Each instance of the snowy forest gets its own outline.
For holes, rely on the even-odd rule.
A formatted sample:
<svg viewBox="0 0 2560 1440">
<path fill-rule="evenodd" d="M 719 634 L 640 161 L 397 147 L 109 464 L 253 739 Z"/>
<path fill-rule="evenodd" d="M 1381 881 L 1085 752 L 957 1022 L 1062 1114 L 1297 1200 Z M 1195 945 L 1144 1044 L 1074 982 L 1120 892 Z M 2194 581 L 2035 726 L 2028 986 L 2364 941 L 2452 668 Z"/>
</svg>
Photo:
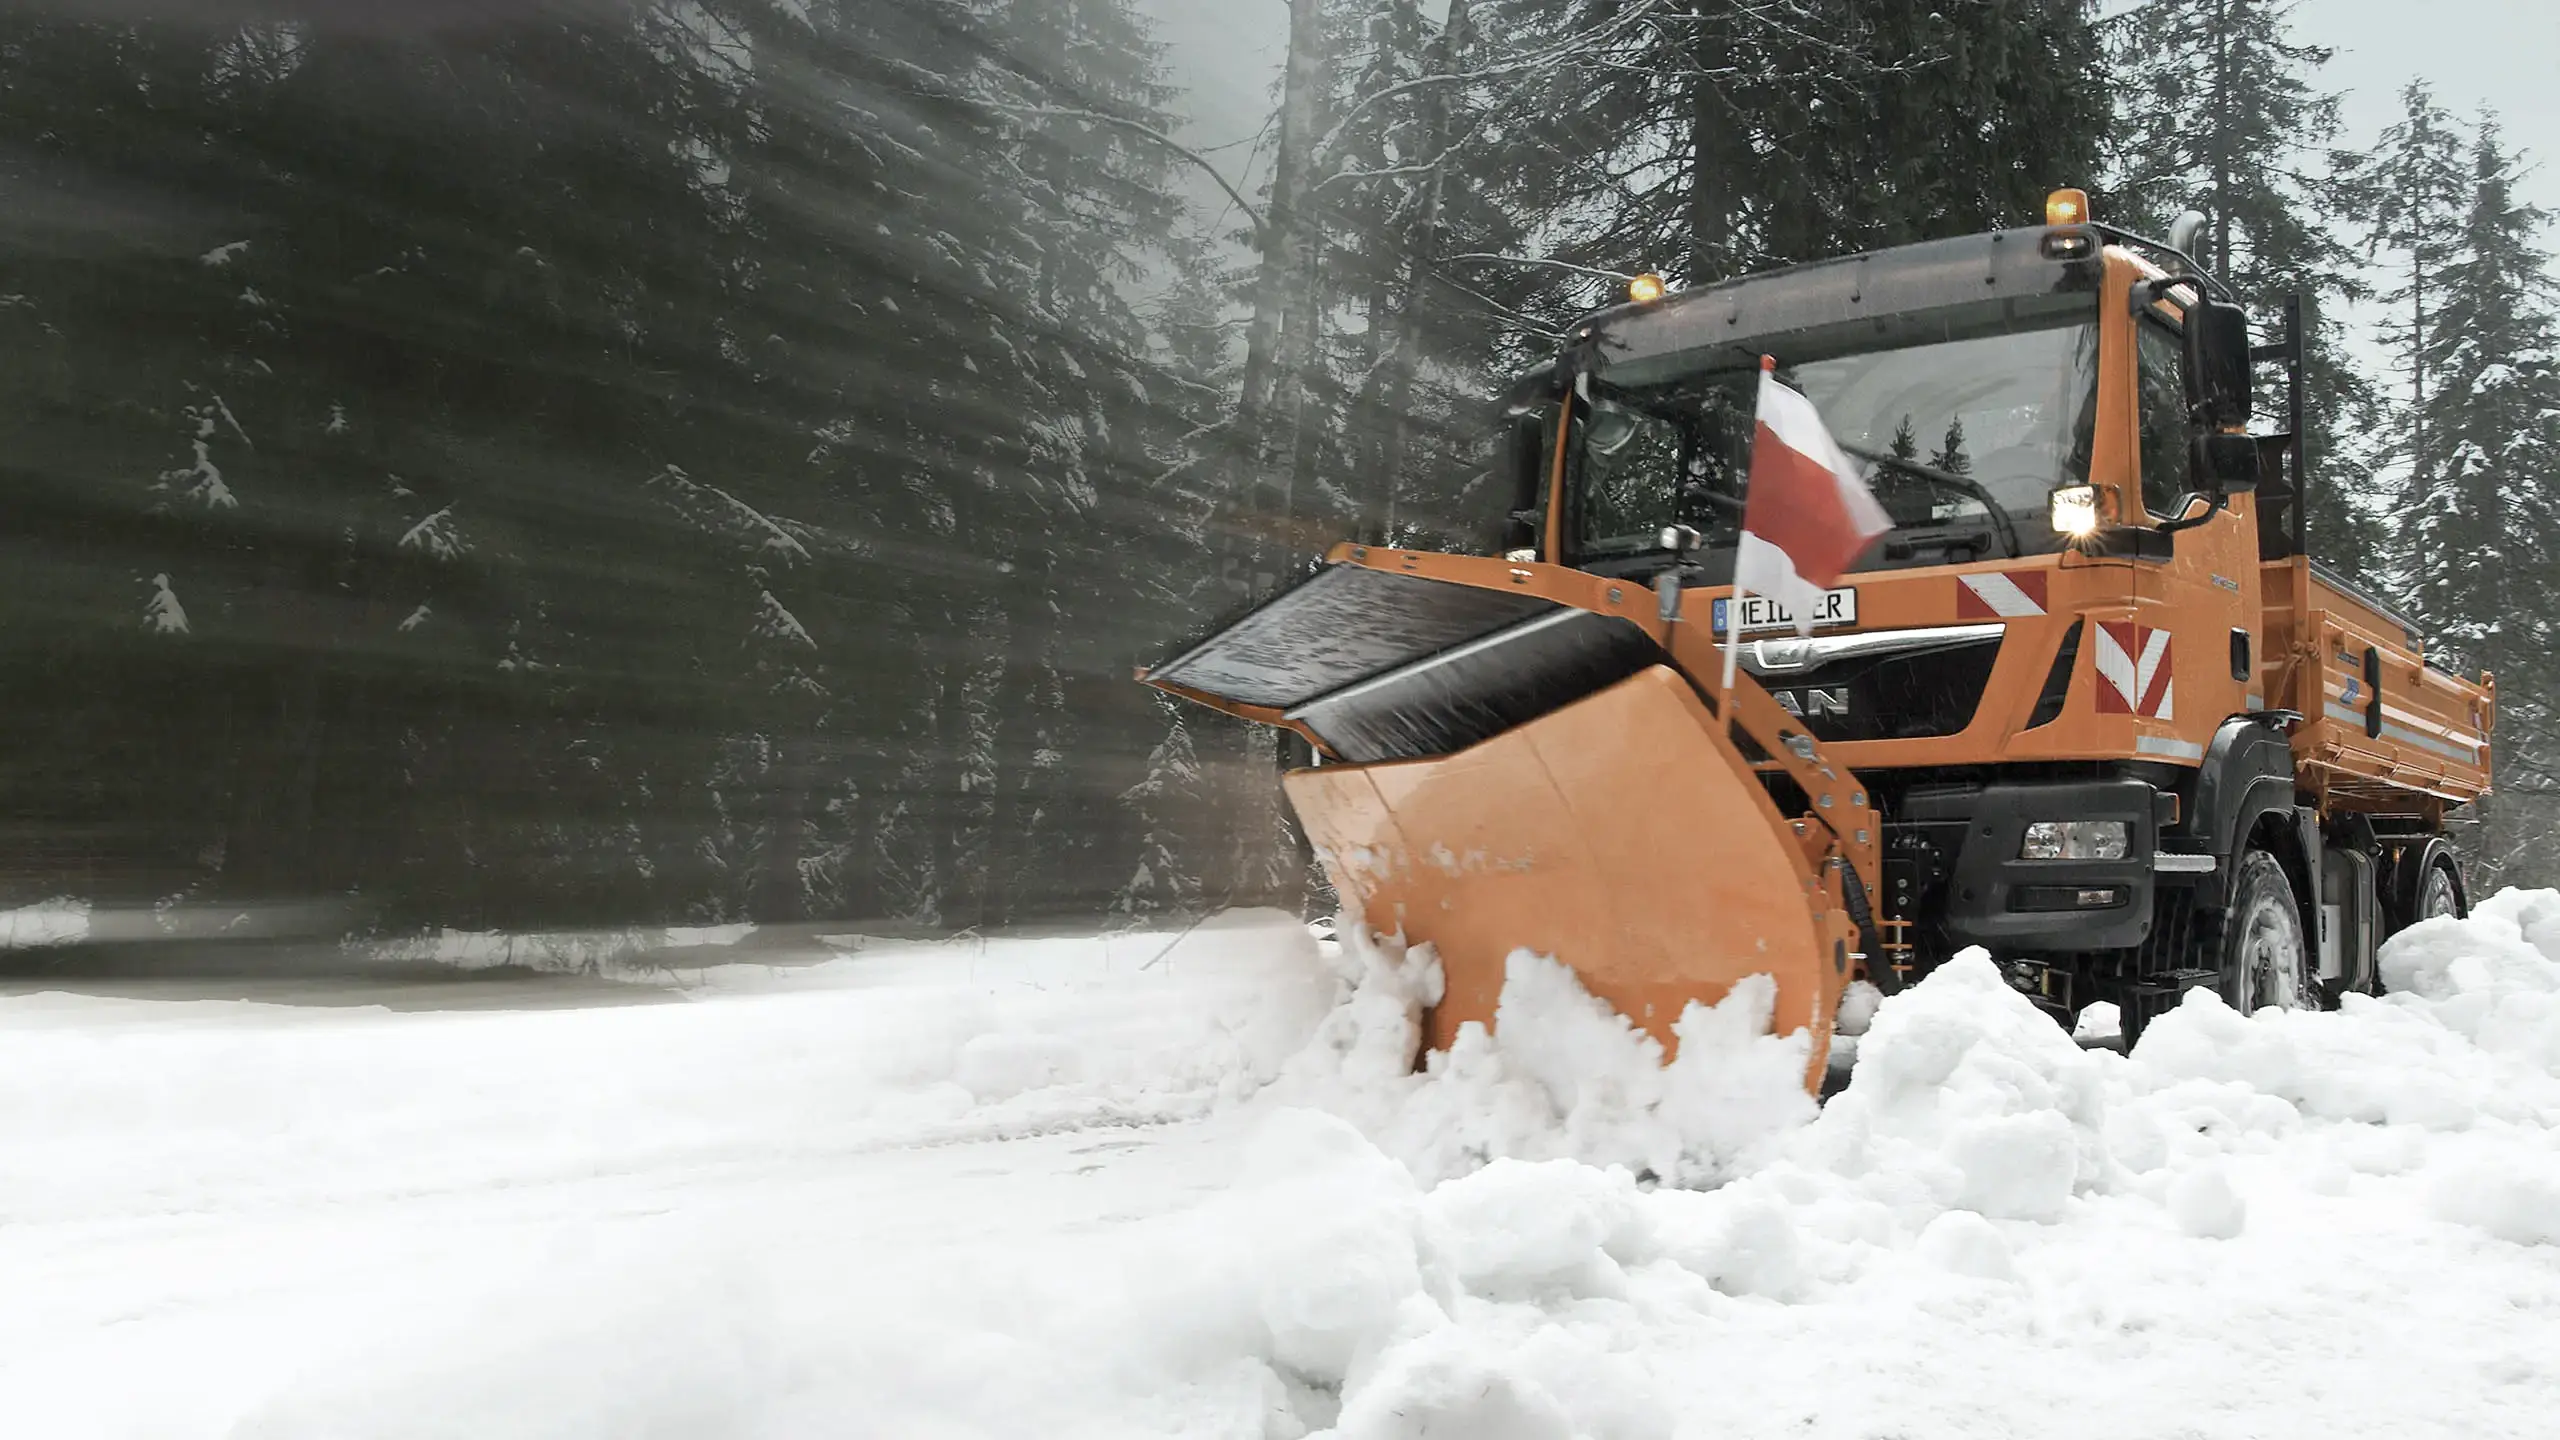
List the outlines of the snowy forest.
<svg viewBox="0 0 2560 1440">
<path fill-rule="evenodd" d="M 1290 0 L 1285 73 L 1256 146 L 1207 155 L 1177 139 L 1188 103 L 1143 10 L 1127 0 L 678 0 L 518 7 L 292 5 L 188 23 L 36 9 L 0 20 L 0 861 L 8 896 L 136 904 L 356 896 L 384 930 L 874 918 L 949 929 L 1110 912 L 1141 921 L 1302 896 L 1267 736 L 1158 701 L 1131 673 L 1292 577 L 1339 537 L 1480 549 L 1501 517 L 1489 474 L 1494 395 L 1636 269 L 1687 284 L 1877 245 L 2035 221 L 2050 187 L 2086 184 L 2102 218 L 2156 235 L 2190 205 L 2212 216 L 2207 249 L 2271 328 L 2284 293 L 2313 297 L 2314 549 L 2421 616 L 2439 661 L 2498 674 L 2500 793 L 2467 835 L 2480 886 L 2558 879 L 2560 678 L 2560 372 L 2551 230 L 2511 188 L 2529 156 L 2413 81 L 2387 134 L 2345 134 L 2319 39 L 2259 0 Z"/>
</svg>

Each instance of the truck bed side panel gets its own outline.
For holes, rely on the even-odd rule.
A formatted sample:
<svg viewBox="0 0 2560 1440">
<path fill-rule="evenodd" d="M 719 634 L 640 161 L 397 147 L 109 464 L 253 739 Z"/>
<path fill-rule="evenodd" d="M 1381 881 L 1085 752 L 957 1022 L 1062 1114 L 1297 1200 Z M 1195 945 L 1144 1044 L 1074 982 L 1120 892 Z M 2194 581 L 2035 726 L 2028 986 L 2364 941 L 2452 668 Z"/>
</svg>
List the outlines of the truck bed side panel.
<svg viewBox="0 0 2560 1440">
<path fill-rule="evenodd" d="M 2338 810 L 2439 820 L 2445 807 L 2478 799 L 2489 786 L 2489 732 L 2494 723 L 2495 689 L 2428 666 L 2422 645 L 2403 619 L 2297 558 L 2261 567 L 2266 619 L 2260 670 L 2269 706 L 2299 711 L 2305 718 L 2293 741 L 2300 783 Z"/>
</svg>

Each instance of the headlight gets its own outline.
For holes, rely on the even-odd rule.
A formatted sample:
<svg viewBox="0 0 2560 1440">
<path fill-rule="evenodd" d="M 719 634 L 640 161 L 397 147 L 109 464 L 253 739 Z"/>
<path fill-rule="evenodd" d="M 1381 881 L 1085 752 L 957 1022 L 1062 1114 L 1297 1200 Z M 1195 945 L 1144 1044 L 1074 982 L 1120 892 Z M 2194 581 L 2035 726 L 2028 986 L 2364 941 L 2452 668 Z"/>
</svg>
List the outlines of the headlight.
<svg viewBox="0 0 2560 1440">
<path fill-rule="evenodd" d="M 2128 827 L 2124 821 L 2079 821 L 2075 822 L 2033 822 L 2027 827 L 2019 858 L 2031 860 L 2122 860 L 2128 852 Z"/>
<path fill-rule="evenodd" d="M 2059 487 L 2049 494 L 2050 525 L 2056 533 L 2075 539 L 2085 539 L 2095 534 L 2099 526 L 2096 491 L 2092 485 Z"/>
</svg>

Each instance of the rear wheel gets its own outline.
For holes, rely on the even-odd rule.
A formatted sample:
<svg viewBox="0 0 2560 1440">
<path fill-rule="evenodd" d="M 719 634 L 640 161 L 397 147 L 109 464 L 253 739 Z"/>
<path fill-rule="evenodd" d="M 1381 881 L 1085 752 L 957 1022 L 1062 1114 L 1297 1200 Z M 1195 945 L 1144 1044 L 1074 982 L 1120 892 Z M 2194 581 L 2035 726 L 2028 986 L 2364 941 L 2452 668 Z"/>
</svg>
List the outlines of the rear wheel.
<svg viewBox="0 0 2560 1440">
<path fill-rule="evenodd" d="M 2430 864 L 2420 880 L 2414 919 L 2421 920 L 2443 917 L 2460 918 L 2466 913 L 2459 886 L 2451 863 L 2440 857 Z"/>
<path fill-rule="evenodd" d="M 2287 1009 L 2319 1008 L 2319 993 L 2309 965 L 2300 910 L 2292 886 L 2281 864 L 2269 852 L 2247 851 L 2235 872 L 2230 903 L 2222 918 L 2218 957 L 2224 1000 L 2244 1015 L 2269 1006 Z"/>
</svg>

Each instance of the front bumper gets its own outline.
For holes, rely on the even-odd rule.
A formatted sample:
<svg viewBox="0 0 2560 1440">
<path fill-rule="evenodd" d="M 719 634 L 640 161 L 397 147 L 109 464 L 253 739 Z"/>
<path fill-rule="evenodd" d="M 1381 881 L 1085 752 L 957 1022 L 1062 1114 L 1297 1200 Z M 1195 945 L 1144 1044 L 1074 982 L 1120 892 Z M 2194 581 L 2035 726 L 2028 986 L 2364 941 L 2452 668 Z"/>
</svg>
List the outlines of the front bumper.
<svg viewBox="0 0 2560 1440">
<path fill-rule="evenodd" d="M 1889 810 L 1886 827 L 1888 913 L 1921 920 L 1951 947 L 1982 945 L 2001 955 L 2132 948 L 2147 939 L 2153 924 L 2154 862 L 2163 792 L 2138 779 L 1933 788 L 1915 791 Z M 2117 860 L 2032 860 L 2020 858 L 2027 827 L 2036 821 L 2120 821 L 2128 827 L 2126 854 Z"/>
</svg>

